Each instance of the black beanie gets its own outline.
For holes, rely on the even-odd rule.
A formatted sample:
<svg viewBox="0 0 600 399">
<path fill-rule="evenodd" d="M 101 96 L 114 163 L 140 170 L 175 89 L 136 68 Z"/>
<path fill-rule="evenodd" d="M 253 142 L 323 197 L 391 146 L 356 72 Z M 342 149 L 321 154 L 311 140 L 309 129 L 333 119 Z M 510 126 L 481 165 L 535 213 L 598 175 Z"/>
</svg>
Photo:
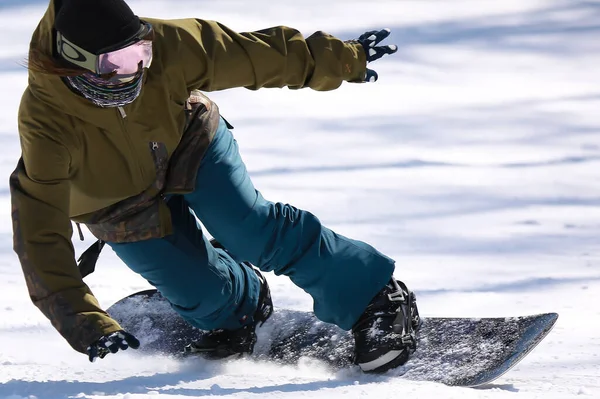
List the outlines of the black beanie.
<svg viewBox="0 0 600 399">
<path fill-rule="evenodd" d="M 140 30 L 141 22 L 126 3 L 122 0 L 64 0 L 62 6 L 58 11 L 55 18 L 55 28 L 70 41 L 89 52 L 96 53 L 101 50 L 117 45 L 131 38 Z"/>
</svg>

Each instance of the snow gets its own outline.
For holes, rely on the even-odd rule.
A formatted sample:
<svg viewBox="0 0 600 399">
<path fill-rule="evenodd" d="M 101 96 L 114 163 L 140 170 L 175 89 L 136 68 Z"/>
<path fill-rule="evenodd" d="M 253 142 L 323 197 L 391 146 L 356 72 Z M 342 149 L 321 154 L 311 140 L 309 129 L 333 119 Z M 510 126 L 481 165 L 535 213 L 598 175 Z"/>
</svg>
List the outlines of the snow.
<svg viewBox="0 0 600 399">
<path fill-rule="evenodd" d="M 473 0 L 387 0 L 369 3 L 345 0 L 291 2 L 224 0 L 210 2 L 151 0 L 130 2 L 139 15 L 167 18 L 194 17 L 218 20 L 237 30 L 253 30 L 281 24 L 297 27 L 306 35 L 320 29 L 350 40 L 367 30 L 391 27 L 391 42 L 400 45 L 398 54 L 370 65 L 380 74 L 376 84 L 350 85 L 329 93 L 282 90 L 247 91 L 240 89 L 210 94 L 230 122 L 253 180 L 266 197 L 308 209 L 337 232 L 369 242 L 398 261 L 395 275 L 416 291 L 423 316 L 512 316 L 555 311 L 561 315 L 554 330 L 523 362 L 493 384 L 482 389 L 453 388 L 438 384 L 362 375 L 350 370 L 335 373 L 309 360 L 295 367 L 241 360 L 222 363 L 136 356 L 131 350 L 90 364 L 86 357 L 73 351 L 29 301 L 19 264 L 12 247 L 8 177 L 20 155 L 16 117 L 20 96 L 27 83 L 26 72 L 18 64 L 25 56 L 30 36 L 47 5 L 39 0 L 1 0 L 0 5 L 0 36 L 5 39 L 0 50 L 0 144 L 0 169 L 5 176 L 0 191 L 0 335 L 0 398 L 180 398 L 201 397 L 238 398 L 324 398 L 328 397 L 506 399 L 600 398 L 600 310 L 596 304 L 600 297 L 600 79 L 599 2 L 595 0 L 507 0 L 500 2 Z M 96 273 L 87 279 L 102 305 L 107 306 L 126 295 L 149 286 L 124 266 L 106 249 Z M 310 298 L 286 278 L 267 274 L 276 305 L 298 309 L 311 309 Z M 74 242 L 78 255 L 94 240 L 86 232 L 86 242 Z"/>
</svg>

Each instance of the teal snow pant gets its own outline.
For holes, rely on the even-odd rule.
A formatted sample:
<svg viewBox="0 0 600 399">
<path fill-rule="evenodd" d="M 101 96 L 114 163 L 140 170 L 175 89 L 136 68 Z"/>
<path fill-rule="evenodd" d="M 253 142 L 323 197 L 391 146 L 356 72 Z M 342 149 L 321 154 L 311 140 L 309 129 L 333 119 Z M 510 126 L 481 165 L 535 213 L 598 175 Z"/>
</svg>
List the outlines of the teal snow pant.
<svg viewBox="0 0 600 399">
<path fill-rule="evenodd" d="M 323 226 L 313 214 L 286 204 L 269 202 L 255 189 L 239 154 L 237 143 L 222 119 L 218 129 L 201 163 L 194 192 L 170 197 L 168 204 L 172 214 L 174 234 L 166 237 L 131 243 L 108 243 L 127 266 L 142 276 L 158 289 L 187 321 L 201 329 L 235 329 L 250 321 L 258 303 L 259 282 L 255 272 L 239 263 L 247 260 L 263 271 L 287 276 L 313 298 L 315 315 L 322 321 L 335 324 L 344 329 L 350 329 L 376 294 L 390 279 L 394 269 L 394 262 L 367 244 L 344 237 Z M 227 248 L 227 252 L 212 247 L 190 210 L 194 212 L 209 233 Z M 276 307 L 278 298 L 273 298 Z"/>
</svg>

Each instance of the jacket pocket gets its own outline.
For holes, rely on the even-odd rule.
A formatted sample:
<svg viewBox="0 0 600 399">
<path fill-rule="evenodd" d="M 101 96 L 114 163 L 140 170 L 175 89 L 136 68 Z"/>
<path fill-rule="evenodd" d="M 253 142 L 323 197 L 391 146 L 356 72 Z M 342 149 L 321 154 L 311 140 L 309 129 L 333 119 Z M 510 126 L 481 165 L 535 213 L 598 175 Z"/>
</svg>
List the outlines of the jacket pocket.
<svg viewBox="0 0 600 399">
<path fill-rule="evenodd" d="M 153 184 L 141 193 L 94 213 L 85 224 L 95 237 L 103 241 L 120 243 L 139 241 L 161 237 L 165 226 L 161 226 L 160 208 L 161 196 L 165 185 L 168 161 L 168 152 L 164 143 L 150 142 L 149 147 L 152 154 L 156 170 L 156 178 Z"/>
</svg>

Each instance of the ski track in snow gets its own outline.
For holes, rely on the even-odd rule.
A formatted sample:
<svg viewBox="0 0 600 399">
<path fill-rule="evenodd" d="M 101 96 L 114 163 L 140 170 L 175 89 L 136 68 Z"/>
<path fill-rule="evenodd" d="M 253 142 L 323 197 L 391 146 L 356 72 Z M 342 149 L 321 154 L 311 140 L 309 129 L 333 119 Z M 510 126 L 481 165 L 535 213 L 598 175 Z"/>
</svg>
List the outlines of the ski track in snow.
<svg viewBox="0 0 600 399">
<path fill-rule="evenodd" d="M 84 356 L 72 351 L 29 300 L 12 243 L 8 178 L 20 154 L 16 118 L 19 100 L 28 78 L 18 63 L 25 57 L 30 35 L 45 9 L 45 2 L 33 0 L 1 0 L 0 5 L 0 35 L 10 40 L 0 48 L 0 142 L 3 148 L 0 165 L 5 178 L 0 186 L 1 220 L 0 271 L 0 398 L 177 398 L 210 397 L 324 398 L 328 397 L 506 399 L 600 398 L 600 205 L 600 81 L 599 2 L 595 0 L 508 0 L 500 2 L 467 0 L 385 0 L 368 7 L 356 0 L 282 2 L 221 0 L 213 2 L 151 0 L 130 2 L 137 15 L 167 18 L 194 17 L 218 20 L 237 30 L 253 30 L 281 24 L 297 27 L 306 35 L 321 29 L 346 39 L 355 38 L 366 30 L 391 27 L 391 42 L 400 45 L 398 54 L 370 65 L 381 75 L 377 84 L 349 85 L 328 93 L 281 90 L 248 91 L 241 89 L 209 94 L 236 128 L 234 133 L 254 182 L 267 198 L 306 208 L 339 233 L 369 242 L 397 260 L 396 275 L 417 292 L 421 314 L 435 316 L 510 316 L 555 311 L 561 315 L 554 330 L 523 362 L 492 385 L 479 389 L 455 388 L 382 376 L 365 376 L 351 369 L 335 373 L 309 360 L 295 367 L 245 361 L 220 363 L 137 356 L 127 352 L 90 364 Z M 104 307 L 126 295 L 149 285 L 124 267 L 109 250 L 104 251 L 97 273 L 86 279 Z M 286 278 L 267 274 L 278 306 L 310 310 L 311 299 Z M 73 242 L 78 255 L 93 241 L 89 232 L 85 242 Z"/>
</svg>

